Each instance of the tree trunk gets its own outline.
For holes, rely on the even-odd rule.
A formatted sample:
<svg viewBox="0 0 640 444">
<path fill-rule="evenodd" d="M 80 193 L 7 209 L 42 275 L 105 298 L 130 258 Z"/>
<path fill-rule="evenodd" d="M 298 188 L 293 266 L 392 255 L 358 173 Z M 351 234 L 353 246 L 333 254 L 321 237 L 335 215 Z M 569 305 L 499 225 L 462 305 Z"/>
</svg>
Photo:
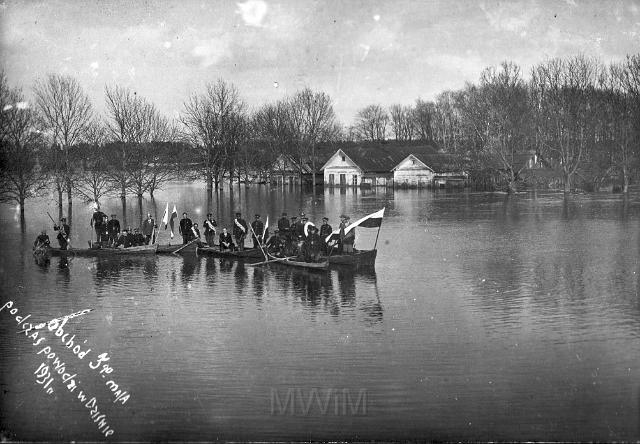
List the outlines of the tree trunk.
<svg viewBox="0 0 640 444">
<path fill-rule="evenodd" d="M 63 188 L 60 183 L 57 183 L 56 186 L 58 194 L 58 222 L 63 216 Z"/>
<path fill-rule="evenodd" d="M 207 193 L 210 194 L 213 188 L 213 177 L 211 172 L 207 172 L 206 183 Z M 217 188 L 217 181 L 216 183 L 216 190 Z"/>
<path fill-rule="evenodd" d="M 127 227 L 127 219 L 126 215 L 127 211 L 126 204 L 126 195 L 122 195 L 121 197 L 122 211 L 122 224 L 121 229 L 123 229 Z"/>
<path fill-rule="evenodd" d="M 312 149 L 312 191 L 313 201 L 315 201 L 316 197 L 316 167 L 315 150 L 315 146 L 313 146 Z"/>
<path fill-rule="evenodd" d="M 21 194 L 19 198 L 20 212 L 20 221 L 21 233 L 25 233 L 26 229 L 25 216 L 25 199 L 23 195 Z"/>
<path fill-rule="evenodd" d="M 564 175 L 564 193 L 570 193 L 571 191 L 571 177 L 570 173 L 565 172 Z"/>
<path fill-rule="evenodd" d="M 71 208 L 72 206 L 72 187 L 71 180 L 69 179 L 67 179 L 66 183 L 67 199 L 68 207 Z"/>
<path fill-rule="evenodd" d="M 138 207 L 139 219 L 139 223 L 138 227 L 142 228 L 142 222 L 145 216 L 143 216 L 143 199 L 142 194 L 138 194 Z"/>
<path fill-rule="evenodd" d="M 629 177 L 628 172 L 626 166 L 622 168 L 623 178 L 623 193 L 628 194 L 629 184 Z"/>
</svg>

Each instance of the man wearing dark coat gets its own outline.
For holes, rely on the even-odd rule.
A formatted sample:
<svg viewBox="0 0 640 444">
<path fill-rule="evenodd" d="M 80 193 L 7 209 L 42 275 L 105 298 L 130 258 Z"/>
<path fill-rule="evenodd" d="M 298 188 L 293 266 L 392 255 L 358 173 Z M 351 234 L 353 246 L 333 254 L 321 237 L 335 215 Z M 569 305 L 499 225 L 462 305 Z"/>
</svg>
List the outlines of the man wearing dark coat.
<svg viewBox="0 0 640 444">
<path fill-rule="evenodd" d="M 327 216 L 322 218 L 323 223 L 320 227 L 320 232 L 319 234 L 321 238 L 323 244 L 323 248 L 324 253 L 328 253 L 328 245 L 326 241 L 327 236 L 329 236 L 332 232 L 333 231 L 331 225 L 328 224 L 328 220 Z"/>
<path fill-rule="evenodd" d="M 61 218 L 61 224 L 53 227 L 54 231 L 58 231 L 57 239 L 59 243 L 61 250 L 67 250 L 69 245 L 70 239 L 70 226 L 66 222 L 66 218 Z"/>
<path fill-rule="evenodd" d="M 219 242 L 220 250 L 223 251 L 228 250 L 233 251 L 235 250 L 235 246 L 234 246 L 232 237 L 230 233 L 228 233 L 226 228 L 223 228 L 223 230 L 219 237 Z"/>
<path fill-rule="evenodd" d="M 188 218 L 185 211 L 179 225 L 179 232 L 183 238 L 183 244 L 187 244 L 191 240 L 193 235 L 192 230 L 193 225 L 191 219 Z"/>
<path fill-rule="evenodd" d="M 281 232 L 285 232 L 289 230 L 290 226 L 289 220 L 288 220 L 286 212 L 282 212 L 282 216 L 278 221 L 278 230 Z"/>
<path fill-rule="evenodd" d="M 318 231 L 317 227 L 311 225 L 308 230 L 309 233 L 305 240 L 303 244 L 302 250 L 305 262 L 318 262 L 323 243 Z"/>
<path fill-rule="evenodd" d="M 144 236 L 145 240 L 145 244 L 147 245 L 152 241 L 152 237 L 154 230 L 156 227 L 154 219 L 152 218 L 150 213 L 147 214 L 147 219 L 144 220 L 142 226 L 142 233 Z"/>
<path fill-rule="evenodd" d="M 40 235 L 38 236 L 34 242 L 34 248 L 49 247 L 50 245 L 50 241 L 49 237 L 46 233 L 46 230 L 42 230 Z"/>
<path fill-rule="evenodd" d="M 253 248 L 259 248 L 259 245 L 263 242 L 264 228 L 264 223 L 260 219 L 261 216 L 259 214 L 255 214 L 255 219 L 252 223 L 251 226 L 253 232 L 252 236 L 253 242 Z"/>
<path fill-rule="evenodd" d="M 104 218 L 108 216 L 99 210 L 99 207 L 95 206 L 94 208 L 94 212 L 91 219 L 90 224 L 95 230 L 96 236 L 96 243 L 100 243 L 103 241 L 107 242 L 107 239 L 102 239 L 104 233 L 103 226 L 104 222 Z"/>
<path fill-rule="evenodd" d="M 237 244 L 240 251 L 244 251 L 244 243 L 248 230 L 248 226 L 245 220 L 241 218 L 241 213 L 237 212 L 235 218 L 233 222 L 233 234 Z"/>
<path fill-rule="evenodd" d="M 212 217 L 212 213 L 207 213 L 207 219 L 203 222 L 205 238 L 208 245 L 211 247 L 214 245 L 217 223 Z"/>
<path fill-rule="evenodd" d="M 113 246 L 117 243 L 120 230 L 120 222 L 116 219 L 116 215 L 112 213 L 111 218 L 107 223 L 108 240 L 109 246 Z"/>
</svg>

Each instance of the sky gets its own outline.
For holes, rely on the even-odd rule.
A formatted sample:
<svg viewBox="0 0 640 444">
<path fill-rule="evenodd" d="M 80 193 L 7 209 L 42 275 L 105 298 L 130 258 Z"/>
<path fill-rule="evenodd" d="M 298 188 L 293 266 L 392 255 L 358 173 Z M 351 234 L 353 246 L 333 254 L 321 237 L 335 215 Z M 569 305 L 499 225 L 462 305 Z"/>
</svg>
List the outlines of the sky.
<svg viewBox="0 0 640 444">
<path fill-rule="evenodd" d="M 358 110 L 368 105 L 412 104 L 417 99 L 432 100 L 445 90 L 462 88 L 467 81 L 476 82 L 483 69 L 509 59 L 521 66 L 526 78 L 531 67 L 548 59 L 582 54 L 599 58 L 604 63 L 622 60 L 627 54 L 640 54 L 640 0 L 612 1 L 549 0 L 501 1 L 450 0 L 397 1 L 316 0 L 174 1 L 48 0 L 44 1 L 0 0 L 0 64 L 12 86 L 21 86 L 29 97 L 34 80 L 52 73 L 70 75 L 78 79 L 99 112 L 104 111 L 104 85 L 124 85 L 154 103 L 167 117 L 178 117 L 188 96 L 204 92 L 206 85 L 220 79 L 234 83 L 250 110 L 291 95 L 306 86 L 330 94 L 337 116 L 345 124 L 351 124 Z"/>
</svg>

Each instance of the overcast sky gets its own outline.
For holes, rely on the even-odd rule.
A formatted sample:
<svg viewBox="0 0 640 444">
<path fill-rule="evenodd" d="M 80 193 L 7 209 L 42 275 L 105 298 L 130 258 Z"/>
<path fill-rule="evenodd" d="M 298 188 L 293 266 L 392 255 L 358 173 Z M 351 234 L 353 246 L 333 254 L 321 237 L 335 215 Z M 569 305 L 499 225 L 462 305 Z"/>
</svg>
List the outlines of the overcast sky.
<svg viewBox="0 0 640 444">
<path fill-rule="evenodd" d="M 482 69 L 509 59 L 528 71 L 532 65 L 551 57 L 563 57 L 582 53 L 609 62 L 640 51 L 640 0 L 616 1 L 460 1 L 450 0 L 410 1 L 364 1 L 248 0 L 244 2 L 222 1 L 13 1 L 5 0 L 0 3 L 0 59 L 10 83 L 30 91 L 33 80 L 49 73 L 70 74 L 79 80 L 100 111 L 104 109 L 104 84 L 117 84 L 129 87 L 156 104 L 167 116 L 177 116 L 187 95 L 204 90 L 205 83 L 221 78 L 234 83 L 251 108 L 289 95 L 306 86 L 327 92 L 334 99 L 335 109 L 342 122 L 350 125 L 357 110 L 369 104 L 413 103 L 416 98 L 431 99 L 444 90 L 461 88 L 466 81 L 477 81 Z"/>
</svg>

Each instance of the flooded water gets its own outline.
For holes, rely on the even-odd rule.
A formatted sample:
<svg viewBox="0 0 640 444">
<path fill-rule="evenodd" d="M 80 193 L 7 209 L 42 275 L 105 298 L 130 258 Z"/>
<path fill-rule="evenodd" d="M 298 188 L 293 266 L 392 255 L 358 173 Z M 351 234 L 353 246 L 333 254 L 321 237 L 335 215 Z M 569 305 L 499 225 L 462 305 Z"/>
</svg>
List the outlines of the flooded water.
<svg viewBox="0 0 640 444">
<path fill-rule="evenodd" d="M 634 192 L 628 199 L 612 194 L 574 195 L 565 200 L 561 194 L 530 193 L 513 196 L 467 192 L 326 190 L 315 204 L 310 195 L 258 186 L 218 196 L 209 204 L 201 184 L 174 184 L 151 201 L 129 203 L 128 222 L 134 226 L 148 209 L 160 219 L 167 201 L 201 224 L 210 205 L 222 225 L 230 226 L 232 212 L 269 214 L 271 225 L 283 210 L 291 214 L 304 210 L 313 222 L 327 215 L 335 228 L 342 212 L 356 218 L 386 207 L 375 271 L 354 272 L 346 268 L 317 272 L 295 270 L 278 265 L 251 267 L 244 263 L 194 255 L 122 259 L 54 257 L 48 265 L 36 265 L 29 248 L 42 225 L 50 226 L 46 212 L 55 213 L 52 197 L 27 203 L 27 235 L 21 236 L 15 208 L 2 206 L 0 272 L 3 309 L 0 313 L 1 425 L 3 438 L 26 440 L 102 440 L 177 440 L 435 439 L 440 440 L 640 440 L 640 193 Z M 42 322 L 86 309 L 94 311 L 69 320 L 62 330 L 75 338 L 71 348 L 45 327 L 35 339 L 21 333 L 26 322 Z M 85 245 L 90 238 L 88 206 L 75 202 L 72 227 L 74 246 Z M 372 248 L 376 230 L 357 229 L 357 248 Z M 123 214 L 119 199 L 103 203 L 103 212 Z M 15 317 L 32 315 L 21 327 Z M 72 349 L 89 350 L 82 360 Z M 41 364 L 50 368 L 52 381 L 48 381 Z M 161 243 L 168 242 L 168 231 L 161 231 Z"/>
</svg>

